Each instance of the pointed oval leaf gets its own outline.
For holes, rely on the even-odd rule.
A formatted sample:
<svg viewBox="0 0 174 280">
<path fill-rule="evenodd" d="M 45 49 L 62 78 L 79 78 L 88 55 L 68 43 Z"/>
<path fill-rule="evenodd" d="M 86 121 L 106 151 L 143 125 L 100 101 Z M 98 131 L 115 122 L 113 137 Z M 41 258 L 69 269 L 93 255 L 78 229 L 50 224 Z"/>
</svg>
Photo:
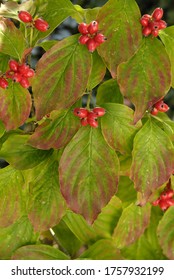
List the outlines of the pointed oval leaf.
<svg viewBox="0 0 174 280">
<path fill-rule="evenodd" d="M 18 84 L 14 84 L 14 85 L 5 90 L 1 88 L 0 89 L 0 101 L 1 107 L 0 114 L 0 118 L 3 122 L 5 126 L 6 130 L 10 130 L 15 129 L 24 124 L 24 123 L 27 119 L 29 116 L 32 104 L 31 99 L 30 93 L 24 88 L 23 88 Z"/>
<path fill-rule="evenodd" d="M 139 122 L 135 125 L 133 125 L 133 115 L 134 111 L 130 108 L 127 106 L 120 104 L 110 103 L 106 103 L 102 105 L 106 110 L 106 114 L 101 118 L 101 122 L 102 132 L 105 139 L 108 144 L 114 149 L 124 154 L 125 153 L 130 153 L 132 150 L 133 143 L 133 139 L 137 131 L 141 124 Z"/>
<path fill-rule="evenodd" d="M 15 223 L 10 226 L 6 228 L 1 228 L 0 231 L 0 249 L 1 247 L 0 254 L 0 259 L 4 260 L 6 259 L 10 259 L 11 256 L 14 252 L 16 250 L 20 247 L 28 244 L 32 244 L 36 242 L 36 240 L 37 236 L 34 235 L 32 226 L 27 216 L 22 216 L 22 217 L 15 222 Z"/>
<path fill-rule="evenodd" d="M 143 117 L 145 111 L 167 93 L 170 88 L 171 84 L 171 68 L 169 58 L 163 45 L 157 38 L 144 38 L 143 42 L 141 46 L 138 50 L 133 57 L 126 62 L 119 65 L 118 70 L 118 81 L 122 94 L 129 99 L 135 105 L 135 109 L 134 122 L 136 122 Z"/>
<path fill-rule="evenodd" d="M 143 234 L 148 225 L 150 221 L 150 218 L 151 208 L 149 204 L 147 204 L 143 207 L 138 206 L 132 203 L 131 205 L 124 209 L 116 227 L 113 234 L 114 241 L 117 248 L 123 248 L 134 242 Z"/>
<path fill-rule="evenodd" d="M 69 257 L 59 250 L 50 246 L 42 244 L 37 244 L 39 245 L 32 245 L 24 246 L 16 250 L 12 257 L 12 260 L 68 260 L 69 258 Z"/>
<path fill-rule="evenodd" d="M 87 249 L 79 258 L 81 259 L 100 260 L 122 260 L 123 258 L 120 252 L 116 246 L 113 240 L 107 239 L 101 239 Z"/>
<path fill-rule="evenodd" d="M 142 194 L 142 203 L 148 200 L 151 194 L 156 189 L 166 182 L 167 182 L 171 175 L 174 169 L 174 148 L 172 143 L 170 139 L 166 133 L 156 125 L 155 121 L 151 117 L 145 124 L 141 129 L 136 135 L 134 139 L 133 158 L 131 169 L 131 174 L 130 176 L 134 183 L 136 190 Z"/>
<path fill-rule="evenodd" d="M 11 20 L 3 18 L 0 18 L 0 52 L 7 54 L 20 60 L 25 49 L 25 40 L 22 33 L 21 32 L 18 28 L 16 28 L 14 24 Z"/>
<path fill-rule="evenodd" d="M 166 51 L 169 57 L 171 64 L 172 83 L 172 87 L 174 88 L 174 26 L 171 26 L 163 30 L 161 30 L 159 34 L 160 38 L 164 44 L 165 46 Z"/>
<path fill-rule="evenodd" d="M 122 202 L 122 207 L 124 208 L 131 204 L 132 202 L 136 202 L 137 198 L 137 193 L 135 189 L 134 188 L 133 182 L 128 178 L 130 177 L 125 176 L 121 176 L 119 182 L 117 196 Z M 126 188 L 126 192 L 125 190 Z"/>
<path fill-rule="evenodd" d="M 114 79 L 109 79 L 100 85 L 97 90 L 96 102 L 99 106 L 100 103 L 100 105 L 104 103 L 116 103 L 123 104 L 123 97 L 120 91 L 117 81 Z"/>
<path fill-rule="evenodd" d="M 124 61 L 126 61 L 134 54 L 141 42 L 142 38 L 142 29 L 139 20 L 141 15 L 138 6 L 134 0 L 127 0 L 123 1 L 115 0 L 110 0 L 100 9 L 97 19 L 99 23 L 99 27 L 102 31 L 103 34 L 107 37 L 107 41 L 98 48 L 98 51 L 100 55 L 104 60 L 107 66 L 110 71 L 113 78 L 117 77 L 116 76 L 117 70 L 117 66 Z"/>
<path fill-rule="evenodd" d="M 119 162 L 115 151 L 108 146 L 103 137 L 99 128 L 82 127 L 66 147 L 61 158 L 59 167 L 60 179 L 60 184 L 62 193 L 69 206 L 74 212 L 82 214 L 89 223 L 93 222 L 101 211 L 101 208 L 105 206 L 116 192 L 117 190 L 119 167 Z"/>
<path fill-rule="evenodd" d="M 24 185 L 24 179 L 20 171 L 18 171 L 14 169 L 9 166 L 5 167 L 7 168 L 0 169 L 0 179 L 1 177 L 0 184 L 0 227 L 6 227 L 12 224 L 19 218 L 20 218 L 23 212 L 25 206 L 22 191 L 22 189 Z"/>
<path fill-rule="evenodd" d="M 157 230 L 158 239 L 164 254 L 170 259 L 173 260 L 174 258 L 174 231 L 173 222 L 174 212 L 174 208 L 172 205 L 165 213 L 160 222 L 159 223 Z"/>
<path fill-rule="evenodd" d="M 8 62 L 10 59 L 10 57 L 9 56 L 2 53 L 0 53 L 0 73 L 5 73 L 8 67 Z"/>
<path fill-rule="evenodd" d="M 37 149 L 27 145 L 27 140 L 28 142 L 29 135 L 11 134 L 10 134 L 5 142 L 4 142 L 0 151 L 0 156 L 17 169 L 21 169 L 23 170 L 32 168 L 39 164 L 47 158 L 52 154 L 53 150 L 47 151 Z"/>
<path fill-rule="evenodd" d="M 67 144 L 75 134 L 78 130 L 80 126 L 80 122 L 79 118 L 75 118 L 73 113 L 72 112 L 74 107 L 79 107 L 75 105 L 75 106 L 69 108 L 69 110 L 65 110 L 53 111 L 50 116 L 50 118 L 45 120 L 41 125 L 37 127 L 34 133 L 29 139 L 28 143 L 33 146 L 39 149 L 43 149 L 46 150 L 52 148 L 59 149 L 67 145 Z"/>
<path fill-rule="evenodd" d="M 35 101 L 36 110 L 36 114 L 38 119 L 42 118 L 45 115 L 53 110 L 65 109 L 69 107 L 73 104 L 83 95 L 87 85 L 88 79 L 91 69 L 91 55 L 85 46 L 78 43 L 78 39 L 79 35 L 75 35 L 67 38 L 59 42 L 43 55 L 38 64 L 36 68 L 36 74 L 33 81 L 33 89 Z"/>
<path fill-rule="evenodd" d="M 50 158 L 49 160 L 44 162 L 40 165 L 34 170 L 35 176 L 31 176 L 29 186 L 30 190 L 29 201 L 29 218 L 36 232 L 37 231 L 45 231 L 54 226 L 58 223 L 64 214 L 65 214 L 66 206 L 65 202 L 60 192 L 58 177 L 58 162 Z"/>
</svg>

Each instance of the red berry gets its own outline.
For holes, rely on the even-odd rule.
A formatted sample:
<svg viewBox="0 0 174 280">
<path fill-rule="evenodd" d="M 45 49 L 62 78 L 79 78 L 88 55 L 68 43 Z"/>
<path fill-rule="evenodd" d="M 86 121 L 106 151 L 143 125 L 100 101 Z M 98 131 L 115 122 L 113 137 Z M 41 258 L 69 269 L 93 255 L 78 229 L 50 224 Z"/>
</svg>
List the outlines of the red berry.
<svg viewBox="0 0 174 280">
<path fill-rule="evenodd" d="M 39 18 L 35 20 L 34 23 L 35 28 L 42 32 L 46 32 L 49 28 L 49 26 L 48 22 L 40 18 Z"/>
<path fill-rule="evenodd" d="M 89 52 L 93 53 L 91 52 L 94 52 L 97 46 L 97 44 L 94 39 L 93 40 L 92 38 L 88 40 L 86 44 L 89 51 Z"/>
<path fill-rule="evenodd" d="M 10 70 L 8 70 L 5 74 L 6 78 L 12 79 L 14 74 L 14 71 Z"/>
<path fill-rule="evenodd" d="M 83 35 L 89 34 L 88 33 L 88 25 L 85 23 L 80 23 L 78 27 L 79 32 Z"/>
<path fill-rule="evenodd" d="M 84 108 L 75 108 L 73 111 L 74 115 L 80 118 L 86 118 L 88 114 L 88 110 Z"/>
<path fill-rule="evenodd" d="M 86 44 L 89 39 L 88 35 L 81 35 L 79 38 L 79 43 L 82 44 Z"/>
<path fill-rule="evenodd" d="M 22 78 L 19 83 L 20 83 L 20 85 L 24 88 L 28 88 L 30 85 L 28 79 L 24 77 L 22 77 Z"/>
<path fill-rule="evenodd" d="M 165 210 L 169 207 L 166 201 L 164 200 L 160 200 L 159 203 L 160 208 L 164 211 Z"/>
<path fill-rule="evenodd" d="M 167 27 L 167 23 L 165 21 L 161 20 L 155 23 L 159 24 L 158 25 L 158 28 L 161 29 L 165 29 Z"/>
<path fill-rule="evenodd" d="M 155 20 L 159 21 L 163 16 L 163 9 L 161 8 L 157 8 L 153 11 L 152 16 L 152 18 Z"/>
<path fill-rule="evenodd" d="M 12 78 L 14 82 L 20 82 L 22 78 L 22 75 L 19 73 L 17 72 L 13 74 Z"/>
<path fill-rule="evenodd" d="M 18 68 L 18 72 L 22 74 L 22 75 L 26 75 L 24 74 L 30 69 L 28 65 L 26 64 L 21 64 L 23 65 L 19 65 Z"/>
<path fill-rule="evenodd" d="M 151 29 L 149 25 L 148 26 L 143 28 L 142 32 L 145 37 L 149 36 L 150 35 L 152 30 Z"/>
<path fill-rule="evenodd" d="M 168 199 L 166 202 L 168 206 L 168 207 L 173 206 L 174 206 L 174 200 L 172 199 Z"/>
<path fill-rule="evenodd" d="M 35 73 L 33 69 L 30 68 L 26 70 L 24 74 L 23 72 L 23 76 L 27 78 L 29 78 L 33 77 Z"/>
<path fill-rule="evenodd" d="M 88 29 L 88 31 L 91 35 L 95 33 L 97 33 L 98 29 L 98 22 L 97 21 L 93 21 L 89 24 Z"/>
<path fill-rule="evenodd" d="M 88 121 L 87 118 L 83 118 L 79 121 L 81 121 L 81 125 L 83 126 L 87 126 L 88 125 Z"/>
<path fill-rule="evenodd" d="M 96 127 L 94 128 L 98 127 L 98 123 L 96 118 L 87 118 L 88 124 L 92 127 Z"/>
<path fill-rule="evenodd" d="M 28 23 L 32 21 L 32 17 L 30 13 L 26 11 L 19 11 L 18 14 L 19 19 L 25 23 Z"/>
<path fill-rule="evenodd" d="M 153 31 L 152 29 L 151 35 L 152 33 L 153 37 L 157 37 L 159 34 L 159 30 L 158 29 L 154 29 Z"/>
<path fill-rule="evenodd" d="M 147 14 L 146 14 L 142 16 L 140 20 L 140 22 L 143 27 L 147 27 L 151 18 L 151 16 Z"/>
<path fill-rule="evenodd" d="M 0 78 L 0 87 L 4 89 L 6 89 L 8 86 L 8 82 L 5 78 L 1 77 Z"/>
<path fill-rule="evenodd" d="M 13 60 L 10 60 L 9 63 L 10 70 L 13 70 L 11 71 L 17 72 L 18 68 L 19 65 L 17 61 Z"/>
<path fill-rule="evenodd" d="M 93 38 L 96 43 L 100 44 L 106 41 L 107 39 L 103 34 L 99 33 L 97 34 L 96 34 L 94 38 Z"/>
<path fill-rule="evenodd" d="M 174 195 L 174 191 L 171 189 L 167 189 L 169 190 L 165 190 L 167 191 L 165 192 L 167 196 L 167 198 L 172 198 Z"/>
<path fill-rule="evenodd" d="M 106 112 L 104 108 L 99 107 L 95 107 L 93 110 L 93 113 L 97 116 L 95 117 L 100 117 L 104 115 Z"/>
<path fill-rule="evenodd" d="M 165 112 L 169 110 L 169 108 L 167 104 L 166 104 L 161 100 L 162 101 L 158 101 L 154 106 L 157 110 L 161 112 Z"/>
<path fill-rule="evenodd" d="M 97 118 L 96 114 L 92 111 L 88 112 L 87 118 L 90 119 L 96 119 Z"/>
<path fill-rule="evenodd" d="M 152 110 L 151 109 L 151 114 L 155 116 L 156 115 L 158 114 L 158 111 L 154 106 Z"/>
<path fill-rule="evenodd" d="M 151 203 L 153 204 L 151 205 L 155 206 L 159 205 L 160 199 L 159 198 L 157 199 Z"/>
</svg>

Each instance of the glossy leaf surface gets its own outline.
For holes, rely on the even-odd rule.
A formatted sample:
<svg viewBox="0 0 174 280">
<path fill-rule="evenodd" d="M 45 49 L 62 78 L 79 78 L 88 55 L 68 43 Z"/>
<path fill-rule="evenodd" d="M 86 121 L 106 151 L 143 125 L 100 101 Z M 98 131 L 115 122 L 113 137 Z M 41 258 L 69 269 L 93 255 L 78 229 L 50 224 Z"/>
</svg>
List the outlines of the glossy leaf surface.
<svg viewBox="0 0 174 280">
<path fill-rule="evenodd" d="M 119 87 L 117 81 L 114 79 L 110 79 L 104 82 L 98 87 L 97 92 L 96 101 L 98 105 L 105 103 L 117 103 L 122 104 L 123 102 L 123 97 L 119 89 Z"/>
</svg>

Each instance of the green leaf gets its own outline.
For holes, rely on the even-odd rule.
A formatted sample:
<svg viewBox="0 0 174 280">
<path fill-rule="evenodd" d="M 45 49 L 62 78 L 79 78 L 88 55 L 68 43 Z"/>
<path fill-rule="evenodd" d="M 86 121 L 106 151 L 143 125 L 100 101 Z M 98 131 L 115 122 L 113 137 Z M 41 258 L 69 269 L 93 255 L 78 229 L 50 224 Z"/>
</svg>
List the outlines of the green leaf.
<svg viewBox="0 0 174 280">
<path fill-rule="evenodd" d="M 91 8 L 85 9 L 84 9 L 79 5 L 74 5 L 74 8 L 79 12 L 78 17 L 75 15 L 72 17 L 75 18 L 77 22 L 81 23 L 82 22 L 90 23 L 92 21 L 96 19 L 100 9 L 100 7 L 96 7 L 92 9 Z M 79 15 L 80 13 L 81 17 L 80 19 Z"/>
<path fill-rule="evenodd" d="M 20 4 L 12 2 L 13 1 L 7 1 L 9 2 L 4 1 L 5 3 L 0 5 L 0 16 L 6 17 L 8 18 L 12 18 L 18 20 L 19 20 L 18 15 L 18 11 L 21 10 L 30 12 L 32 14 L 34 13 L 35 7 L 33 0 L 28 0 Z M 17 0 L 16 2 L 18 2 Z"/>
<path fill-rule="evenodd" d="M 5 126 L 6 130 L 10 130 L 15 129 L 24 124 L 24 123 L 27 119 L 29 116 L 31 108 L 31 98 L 30 94 L 27 89 L 23 88 L 18 84 L 17 83 L 10 86 L 8 87 L 10 88 L 3 90 L 5 89 L 0 88 L 0 105 L 1 103 L 0 118 Z"/>
<path fill-rule="evenodd" d="M 107 239 L 101 239 L 87 249 L 79 258 L 80 259 L 100 260 L 122 260 L 123 258 L 120 253 L 120 252 L 117 248 L 113 240 Z"/>
<path fill-rule="evenodd" d="M 120 165 L 120 176 L 130 176 L 130 169 L 132 162 L 132 156 L 129 154 L 119 154 L 118 157 L 119 157 Z"/>
<path fill-rule="evenodd" d="M 133 125 L 133 115 L 134 111 L 127 106 L 120 104 L 110 103 L 106 103 L 102 105 L 106 110 L 106 114 L 101 118 L 101 122 L 102 132 L 105 139 L 108 144 L 114 149 L 124 154 L 125 153 L 130 153 L 132 150 L 133 143 L 133 139 L 135 135 L 141 124 L 142 123 L 137 123 L 137 125 Z"/>
<path fill-rule="evenodd" d="M 67 260 L 69 259 L 67 255 L 64 254 L 64 253 L 57 249 L 47 245 L 39 244 L 41 245 L 30 245 L 24 246 L 15 251 L 15 252 L 12 257 L 13 260 Z"/>
<path fill-rule="evenodd" d="M 58 169 L 58 163 L 56 159 L 51 157 L 33 170 L 29 176 L 29 187 L 30 191 L 29 196 L 29 218 L 36 232 L 37 231 L 45 231 L 54 226 L 59 222 L 64 214 L 65 214 L 66 206 L 65 202 L 61 194 L 59 186 Z"/>
<path fill-rule="evenodd" d="M 6 228 L 1 228 L 0 231 L 0 249 L 1 247 L 0 254 L 0 259 L 4 260 L 6 259 L 10 259 L 11 256 L 14 252 L 16 250 L 20 247 L 29 244 L 35 243 L 36 241 L 36 236 L 34 236 L 33 229 L 27 217 L 28 216 L 23 216 L 10 226 Z"/>
<path fill-rule="evenodd" d="M 27 169 L 32 168 L 39 164 L 51 155 L 53 151 L 51 150 L 49 151 L 39 150 L 28 145 L 27 144 L 27 140 L 28 142 L 29 135 L 14 134 L 10 134 L 5 142 L 4 142 L 0 151 L 0 157 L 4 158 L 10 164 L 17 169 Z"/>
<path fill-rule="evenodd" d="M 52 47 L 59 41 L 56 40 L 48 40 L 50 41 L 45 41 L 40 43 L 39 46 L 41 47 L 46 51 L 47 51 Z"/>
<path fill-rule="evenodd" d="M 81 127 L 77 133 L 71 141 L 66 147 L 61 158 L 59 169 L 61 191 L 70 208 L 75 212 L 83 215 L 89 223 L 93 222 L 101 211 L 101 208 L 105 206 L 116 192 L 117 190 L 119 168 L 119 164 L 117 156 L 114 150 L 113 150 L 108 146 L 103 137 L 99 128 L 85 127 Z"/>
<path fill-rule="evenodd" d="M 121 93 L 118 85 L 116 80 L 112 79 L 109 79 L 103 83 L 98 87 L 96 99 L 97 101 L 95 102 L 99 105 L 103 104 L 104 103 L 116 103 L 123 104 L 123 97 Z"/>
<path fill-rule="evenodd" d="M 174 87 L 174 26 L 171 26 L 163 30 L 160 30 L 159 34 L 160 38 L 164 44 L 165 46 L 166 51 L 169 57 L 171 64 L 172 83 L 172 87 Z"/>
<path fill-rule="evenodd" d="M 67 38 L 59 42 L 43 55 L 41 59 L 40 59 L 36 68 L 36 74 L 33 81 L 33 89 L 35 101 L 36 110 L 36 114 L 38 119 L 42 118 L 45 115 L 53 110 L 57 110 L 64 109 L 69 107 L 77 101 L 84 93 L 86 89 L 87 84 L 89 75 L 91 70 L 91 55 L 86 48 L 86 46 L 81 45 L 78 43 L 78 39 L 79 35 L 75 35 Z"/>
<path fill-rule="evenodd" d="M 4 135 L 5 131 L 5 128 L 1 120 L 0 121 L 0 138 Z"/>
<path fill-rule="evenodd" d="M 134 139 L 133 158 L 130 176 L 134 183 L 136 190 L 142 194 L 142 204 L 146 202 L 150 196 L 154 191 L 156 189 L 166 182 L 167 182 L 171 175 L 174 169 L 174 148 L 172 143 L 167 134 L 161 129 L 156 125 L 155 121 L 151 117 L 145 124 L 141 129 L 136 135 Z"/>
<path fill-rule="evenodd" d="M 7 54 L 18 59 L 19 60 L 21 60 L 22 55 L 25 49 L 25 41 L 23 35 L 19 29 L 17 29 L 11 20 L 3 18 L 4 19 L 0 19 L 0 52 Z"/>
<path fill-rule="evenodd" d="M 137 193 L 135 189 L 134 188 L 133 182 L 126 176 L 121 176 L 119 182 L 117 196 L 122 202 L 123 203 L 123 207 L 127 207 L 129 205 L 133 202 L 136 202 L 137 197 Z"/>
<path fill-rule="evenodd" d="M 78 107 L 76 102 L 76 104 L 71 107 L 67 110 L 65 110 L 53 111 L 50 116 L 50 118 L 46 119 L 41 125 L 37 127 L 34 133 L 29 139 L 28 143 L 33 146 L 39 149 L 43 149 L 46 150 L 52 148 L 59 149 L 67 145 L 68 143 L 78 130 L 80 126 L 80 122 L 79 118 L 75 117 L 73 113 L 73 108 Z"/>
<path fill-rule="evenodd" d="M 0 179 L 1 177 L 0 184 L 0 227 L 6 227 L 10 225 L 16 221 L 16 220 L 22 216 L 23 211 L 25 208 L 25 206 L 22 191 L 24 184 L 24 179 L 20 171 L 18 171 L 14 169 L 9 166 L 5 167 L 7 168 L 0 169 Z"/>
<path fill-rule="evenodd" d="M 96 233 L 100 236 L 104 238 L 111 238 L 112 235 L 115 227 L 119 219 L 122 212 L 122 204 L 119 198 L 115 196 L 113 196 L 109 203 L 103 208 L 101 213 L 99 214 L 97 218 L 94 222 L 93 227 Z"/>
<path fill-rule="evenodd" d="M 8 65 L 8 62 L 10 58 L 9 56 L 2 53 L 0 53 L 0 73 L 5 73 L 7 69 Z"/>
<path fill-rule="evenodd" d="M 172 205 L 164 214 L 164 215 L 159 223 L 157 230 L 157 231 L 159 242 L 163 251 L 163 252 L 169 259 L 173 260 L 174 258 L 174 231 L 173 222 L 174 212 L 174 208 Z"/>
<path fill-rule="evenodd" d="M 156 38 L 148 37 L 150 38 L 144 38 L 143 42 L 137 52 L 126 62 L 119 65 L 118 70 L 118 81 L 122 94 L 129 99 L 135 105 L 135 109 L 134 122 L 136 122 L 144 116 L 145 111 L 155 103 L 162 97 L 167 93 L 170 88 L 171 84 L 171 68 L 169 59 L 164 47 L 162 43 Z"/>
<path fill-rule="evenodd" d="M 150 216 L 151 208 L 149 204 L 147 204 L 143 207 L 138 206 L 132 203 L 128 207 L 124 209 L 116 227 L 114 231 L 114 232 L 113 236 L 116 247 L 120 249 L 125 247 L 134 242 L 142 235 L 144 231 L 147 227 L 150 221 Z"/>
<path fill-rule="evenodd" d="M 98 54 L 97 52 L 94 52 L 92 56 L 92 69 L 89 78 L 87 86 L 88 91 L 89 90 L 91 90 L 99 84 L 103 79 L 106 72 L 106 67 L 103 62 L 101 58 Z"/>
<path fill-rule="evenodd" d="M 139 46 L 141 42 L 142 38 L 142 29 L 139 20 L 141 15 L 138 6 L 134 0 L 127 0 L 123 1 L 117 0 L 109 0 L 101 9 L 97 18 L 97 20 L 99 23 L 99 29 L 103 31 L 101 32 L 107 37 L 107 41 L 101 45 L 98 49 L 99 54 L 104 60 L 113 78 L 116 78 L 117 67 L 121 62 L 126 61 L 133 55 Z"/>
</svg>

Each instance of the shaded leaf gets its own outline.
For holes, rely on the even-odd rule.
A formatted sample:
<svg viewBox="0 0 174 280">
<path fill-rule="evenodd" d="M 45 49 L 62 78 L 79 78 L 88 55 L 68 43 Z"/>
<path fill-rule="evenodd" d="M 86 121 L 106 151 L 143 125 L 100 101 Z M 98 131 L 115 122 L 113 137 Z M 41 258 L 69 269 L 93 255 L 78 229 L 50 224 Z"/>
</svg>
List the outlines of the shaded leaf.
<svg viewBox="0 0 174 280">
<path fill-rule="evenodd" d="M 158 226 L 157 231 L 159 242 L 163 251 L 163 252 L 169 259 L 174 260 L 174 230 L 173 223 L 174 211 L 174 207 L 172 206 L 166 211 L 164 215 L 160 221 Z"/>
<path fill-rule="evenodd" d="M 13 260 L 67 260 L 69 259 L 67 255 L 64 254 L 64 253 L 57 249 L 47 245 L 40 244 L 38 245 L 30 245 L 24 246 L 20 248 L 16 251 L 15 252 L 12 257 Z"/>
<path fill-rule="evenodd" d="M 2 137 L 5 131 L 5 129 L 4 125 L 0 119 L 0 137 Z"/>
<path fill-rule="evenodd" d="M 134 0 L 127 0 L 123 1 L 115 0 L 110 0 L 100 9 L 97 19 L 99 23 L 99 28 L 106 37 L 107 37 L 107 41 L 98 48 L 98 51 L 100 55 L 104 60 L 107 66 L 110 71 L 113 78 L 116 78 L 117 67 L 121 62 L 126 61 L 133 55 L 139 46 L 141 42 L 142 38 L 142 29 L 139 20 L 141 15 L 138 6 Z"/>
<path fill-rule="evenodd" d="M 41 47 L 46 51 L 47 51 L 52 47 L 59 41 L 56 40 L 48 40 L 50 41 L 45 41 L 40 43 L 39 46 Z"/>
<path fill-rule="evenodd" d="M 7 69 L 8 65 L 8 62 L 10 58 L 9 56 L 2 53 L 0 53 L 0 73 L 5 73 Z"/>
<path fill-rule="evenodd" d="M 122 260 L 123 258 L 121 255 L 120 251 L 117 248 L 113 240 L 107 239 L 101 239 L 87 249 L 79 258 L 79 259 L 83 259 L 100 260 Z"/>
<path fill-rule="evenodd" d="M 134 122 L 136 122 L 144 116 L 145 111 L 155 103 L 162 97 L 167 93 L 170 88 L 171 82 L 171 68 L 169 59 L 164 47 L 162 43 L 156 38 L 150 38 L 144 38 L 143 42 L 138 50 L 133 57 L 132 57 L 126 62 L 119 65 L 118 70 L 118 81 L 122 94 L 129 99 L 135 105 L 135 109 Z"/>
<path fill-rule="evenodd" d="M 63 40 L 54 45 L 50 50 L 45 53 L 39 61 L 36 68 L 36 73 L 35 77 L 33 81 L 33 90 L 35 99 L 36 113 L 38 119 L 42 118 L 45 115 L 53 110 L 57 110 L 64 109 L 70 107 L 74 103 L 83 95 L 87 85 L 88 79 L 91 69 L 91 55 L 86 48 L 86 46 L 83 46 L 78 43 L 78 39 L 79 35 L 74 35 Z"/>
<path fill-rule="evenodd" d="M 106 110 L 106 114 L 101 118 L 101 122 L 102 132 L 105 139 L 108 144 L 114 149 L 124 154 L 125 153 L 130 153 L 132 150 L 133 143 L 133 139 L 141 124 L 142 123 L 137 123 L 137 125 L 133 125 L 133 115 L 134 111 L 127 106 L 120 104 L 110 103 L 106 103 L 102 105 Z"/>
<path fill-rule="evenodd" d="M 6 17 L 8 18 L 12 18 L 18 20 L 19 20 L 18 16 L 18 12 L 19 10 L 28 11 L 32 13 L 32 15 L 35 9 L 35 6 L 33 0 L 28 0 L 20 4 L 10 1 L 6 2 L 0 6 L 0 16 Z"/>
<path fill-rule="evenodd" d="M 4 260 L 6 259 L 10 259 L 11 256 L 14 252 L 16 250 L 20 247 L 28 244 L 32 244 L 36 242 L 36 240 L 37 236 L 33 234 L 33 229 L 27 217 L 28 216 L 23 216 L 10 226 L 6 228 L 1 228 L 0 231 L 0 249 L 1 247 L 0 254 L 0 259 Z"/>
<path fill-rule="evenodd" d="M 144 231 L 147 227 L 150 221 L 150 216 L 151 208 L 149 204 L 147 204 L 143 207 L 140 207 L 132 203 L 128 207 L 124 209 L 116 227 L 114 231 L 114 232 L 113 236 L 116 247 L 121 249 L 128 245 L 132 243 L 142 235 Z"/>
<path fill-rule="evenodd" d="M 49 157 L 51 158 L 45 161 L 34 170 L 29 177 L 29 191 L 30 189 L 29 198 L 29 218 L 36 232 L 37 231 L 45 231 L 54 226 L 58 223 L 64 214 L 65 214 L 66 206 L 65 202 L 60 192 L 59 186 L 58 175 L 58 163 L 56 159 Z"/>
<path fill-rule="evenodd" d="M 120 165 L 120 176 L 128 176 L 129 178 L 130 174 L 130 169 L 132 162 L 132 156 L 129 154 L 119 154 L 118 157 L 119 157 Z"/>
<path fill-rule="evenodd" d="M 6 130 L 9 130 L 17 128 L 22 125 L 23 125 L 29 116 L 31 108 L 31 97 L 29 91 L 24 88 L 23 88 L 18 84 L 13 84 L 13 85 L 9 87 L 10 88 L 3 90 L 5 89 L 0 88 L 0 105 L 1 103 L 0 118 L 5 126 Z"/>
<path fill-rule="evenodd" d="M 73 18 L 77 19 L 75 20 L 80 23 L 83 22 L 89 23 L 97 18 L 98 13 L 100 9 L 100 7 L 99 7 L 84 9 L 79 5 L 74 5 L 74 7 L 78 12 L 79 13 L 77 17 L 74 13 Z M 81 15 L 81 19 L 80 20 L 79 14 Z"/>
<path fill-rule="evenodd" d="M 136 202 L 137 198 L 137 193 L 135 189 L 134 188 L 133 182 L 126 176 L 121 176 L 119 182 L 117 196 L 122 202 L 123 207 L 127 207 L 129 205 L 133 202 Z"/>
<path fill-rule="evenodd" d="M 141 204 L 145 203 L 148 199 L 152 192 L 166 182 L 167 182 L 172 173 L 174 169 L 174 148 L 171 141 L 166 133 L 156 125 L 155 121 L 151 117 L 145 124 L 141 129 L 136 135 L 134 139 L 133 158 L 130 176 L 134 183 L 136 190 L 142 194 L 142 199 Z"/>
<path fill-rule="evenodd" d="M 61 191 L 70 208 L 75 212 L 83 215 L 88 222 L 93 222 L 101 211 L 101 208 L 105 206 L 116 192 L 117 191 L 119 164 L 117 156 L 114 150 L 113 150 L 108 146 L 103 137 L 99 128 L 96 129 L 91 127 L 81 127 L 72 140 L 66 147 L 61 158 L 59 169 Z"/>
<path fill-rule="evenodd" d="M 24 209 L 25 209 L 25 206 L 22 191 L 24 184 L 24 179 L 20 171 L 18 171 L 14 169 L 9 166 L 6 167 L 0 170 L 0 179 L 1 177 L 0 184 L 0 227 L 6 227 L 14 223 L 17 219 L 21 217 Z"/>
<path fill-rule="evenodd" d="M 43 149 L 46 150 L 52 148 L 59 149 L 67 145 L 68 143 L 78 130 L 80 126 L 80 122 L 79 118 L 75 117 L 73 113 L 73 108 L 78 107 L 76 103 L 74 106 L 66 110 L 53 111 L 48 119 L 45 120 L 42 124 L 37 127 L 34 133 L 29 139 L 28 143 L 33 146 L 39 149 Z"/>
<path fill-rule="evenodd" d="M 23 52 L 25 48 L 25 41 L 23 35 L 19 29 L 15 27 L 14 23 L 11 20 L 3 18 L 0 18 L 0 52 L 7 54 L 20 60 L 22 56 Z"/>
<path fill-rule="evenodd" d="M 96 99 L 97 100 L 96 102 L 99 106 L 99 104 L 108 103 L 117 103 L 122 104 L 123 102 L 123 97 L 121 93 L 118 85 L 116 80 L 112 79 L 109 79 L 103 83 L 98 87 Z"/>
</svg>

